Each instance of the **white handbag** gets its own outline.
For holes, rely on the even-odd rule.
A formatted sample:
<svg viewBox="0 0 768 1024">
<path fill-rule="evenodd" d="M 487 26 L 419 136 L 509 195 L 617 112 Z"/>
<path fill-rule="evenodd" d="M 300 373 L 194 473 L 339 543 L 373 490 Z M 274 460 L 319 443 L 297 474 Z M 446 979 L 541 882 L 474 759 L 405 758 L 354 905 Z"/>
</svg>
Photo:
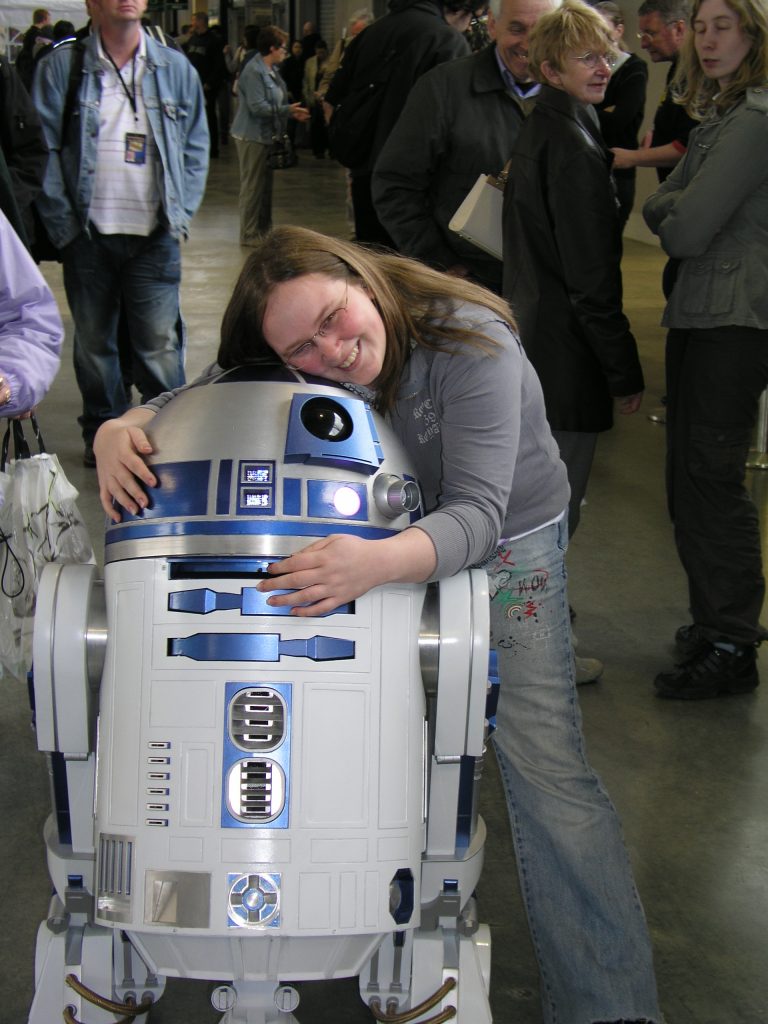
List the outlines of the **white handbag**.
<svg viewBox="0 0 768 1024">
<path fill-rule="evenodd" d="M 496 258 L 502 261 L 502 210 L 507 168 L 498 176 L 481 174 L 474 185 L 449 222 L 449 229 L 457 233 L 463 238 Z"/>
</svg>

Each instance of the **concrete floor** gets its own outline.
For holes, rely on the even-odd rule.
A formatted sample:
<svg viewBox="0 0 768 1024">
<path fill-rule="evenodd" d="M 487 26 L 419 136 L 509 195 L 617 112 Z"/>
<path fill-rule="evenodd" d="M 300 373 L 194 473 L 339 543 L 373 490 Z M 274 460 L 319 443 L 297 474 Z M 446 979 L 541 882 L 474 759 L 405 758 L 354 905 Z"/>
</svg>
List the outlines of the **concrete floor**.
<svg viewBox="0 0 768 1024">
<path fill-rule="evenodd" d="M 652 695 L 651 678 L 669 663 L 673 630 L 687 620 L 685 592 L 665 515 L 662 487 L 663 430 L 645 416 L 663 392 L 660 275 L 663 259 L 658 250 L 630 241 L 625 256 L 626 306 L 639 340 L 648 383 L 647 408 L 601 438 L 582 523 L 568 558 L 581 652 L 598 654 L 607 665 L 603 681 L 580 692 L 590 753 L 620 811 L 654 940 L 661 998 L 668 1024 L 765 1024 L 768 1020 L 768 748 L 768 692 L 714 702 L 681 704 L 657 701 Z M 0 939 L 0 1024 L 24 1022 L 32 995 L 35 932 L 46 911 L 50 891 L 40 831 L 49 809 L 45 761 L 35 749 L 24 688 L 6 678 L 0 704 L 0 872 L 5 879 L 5 922 Z M 489 828 L 485 870 L 478 893 L 480 918 L 491 925 L 493 940 L 492 1003 L 496 1024 L 541 1024 L 536 971 L 518 893 L 507 820 L 494 764 L 486 771 L 482 809 Z M 212 169 L 206 199 L 184 251 L 183 307 L 189 329 L 188 376 L 193 376 L 215 355 L 220 317 L 243 258 L 237 243 L 237 169 L 231 145 Z M 276 174 L 275 219 L 346 235 L 343 174 L 336 165 L 304 156 L 299 168 Z M 81 494 L 80 506 L 100 552 L 103 522 L 96 496 L 95 473 L 82 467 L 77 415 L 80 399 L 72 376 L 70 339 L 58 379 L 39 413 L 45 435 Z M 307 1024 L 371 1021 L 352 981 L 304 984 L 298 1016 Z M 218 1019 L 207 999 L 207 983 L 175 981 L 151 1014 L 154 1024 L 201 1024 Z M 66 314 L 58 265 L 44 268 Z M 765 477 L 755 473 L 753 483 L 762 510 L 768 508 Z M 759 656 L 765 676 L 767 654 Z"/>
</svg>

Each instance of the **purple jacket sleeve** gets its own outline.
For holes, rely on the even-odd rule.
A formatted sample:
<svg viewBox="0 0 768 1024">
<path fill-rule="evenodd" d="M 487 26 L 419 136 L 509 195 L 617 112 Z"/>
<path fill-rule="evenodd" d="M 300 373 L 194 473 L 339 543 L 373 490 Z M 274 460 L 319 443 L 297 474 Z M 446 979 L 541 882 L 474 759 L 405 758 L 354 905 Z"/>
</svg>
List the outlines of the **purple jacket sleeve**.
<svg viewBox="0 0 768 1024">
<path fill-rule="evenodd" d="M 11 389 L 11 401 L 0 407 L 1 416 L 16 416 L 33 408 L 46 394 L 59 368 L 63 331 L 62 321 L 53 295 L 37 267 L 4 215 L 0 212 L 0 372 Z"/>
</svg>

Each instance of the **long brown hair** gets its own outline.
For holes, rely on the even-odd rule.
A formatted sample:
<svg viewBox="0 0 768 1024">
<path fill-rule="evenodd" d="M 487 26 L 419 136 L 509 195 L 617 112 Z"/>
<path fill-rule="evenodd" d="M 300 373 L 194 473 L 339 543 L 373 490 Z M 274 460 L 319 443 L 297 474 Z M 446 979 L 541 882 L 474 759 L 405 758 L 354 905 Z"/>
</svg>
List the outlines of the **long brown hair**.
<svg viewBox="0 0 768 1024">
<path fill-rule="evenodd" d="M 281 226 L 266 234 L 245 262 L 222 321 L 220 346 L 216 361 L 225 369 L 262 360 L 272 352 L 263 333 L 263 321 L 270 294 L 277 285 L 312 273 L 361 284 L 370 295 L 384 323 L 387 341 L 382 371 L 376 383 L 378 408 L 383 411 L 391 409 L 403 369 L 413 343 L 437 350 L 455 341 L 491 352 L 497 346 L 493 340 L 450 319 L 458 303 L 470 302 L 487 308 L 494 318 L 502 319 L 514 327 L 514 319 L 507 303 L 481 286 L 437 272 L 416 261 L 396 255 L 375 252 L 358 245 L 295 226 Z"/>
<path fill-rule="evenodd" d="M 722 112 L 743 100 L 748 88 L 765 86 L 768 82 L 768 8 L 763 0 L 725 0 L 727 6 L 736 16 L 741 29 L 752 44 L 750 50 L 726 87 L 721 90 L 718 82 L 705 76 L 695 49 L 695 32 L 693 26 L 704 0 L 694 0 L 690 20 L 690 27 L 683 41 L 673 86 L 674 100 L 684 106 L 689 116 L 702 121 L 713 107 Z"/>
</svg>

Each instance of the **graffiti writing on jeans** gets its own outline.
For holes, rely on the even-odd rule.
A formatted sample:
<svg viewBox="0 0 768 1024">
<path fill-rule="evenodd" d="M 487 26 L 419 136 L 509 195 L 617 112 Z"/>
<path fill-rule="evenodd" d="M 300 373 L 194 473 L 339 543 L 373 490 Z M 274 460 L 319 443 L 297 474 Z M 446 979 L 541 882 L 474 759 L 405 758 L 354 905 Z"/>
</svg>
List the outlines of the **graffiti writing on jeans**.
<svg viewBox="0 0 768 1024">
<path fill-rule="evenodd" d="M 549 572 L 544 569 L 536 569 L 531 572 L 519 574 L 509 570 L 503 570 L 492 575 L 492 585 L 493 597 L 505 606 L 505 614 L 508 619 L 513 619 L 519 622 L 528 621 L 538 622 L 538 612 L 541 604 L 537 598 L 547 591 L 549 580 Z"/>
</svg>

